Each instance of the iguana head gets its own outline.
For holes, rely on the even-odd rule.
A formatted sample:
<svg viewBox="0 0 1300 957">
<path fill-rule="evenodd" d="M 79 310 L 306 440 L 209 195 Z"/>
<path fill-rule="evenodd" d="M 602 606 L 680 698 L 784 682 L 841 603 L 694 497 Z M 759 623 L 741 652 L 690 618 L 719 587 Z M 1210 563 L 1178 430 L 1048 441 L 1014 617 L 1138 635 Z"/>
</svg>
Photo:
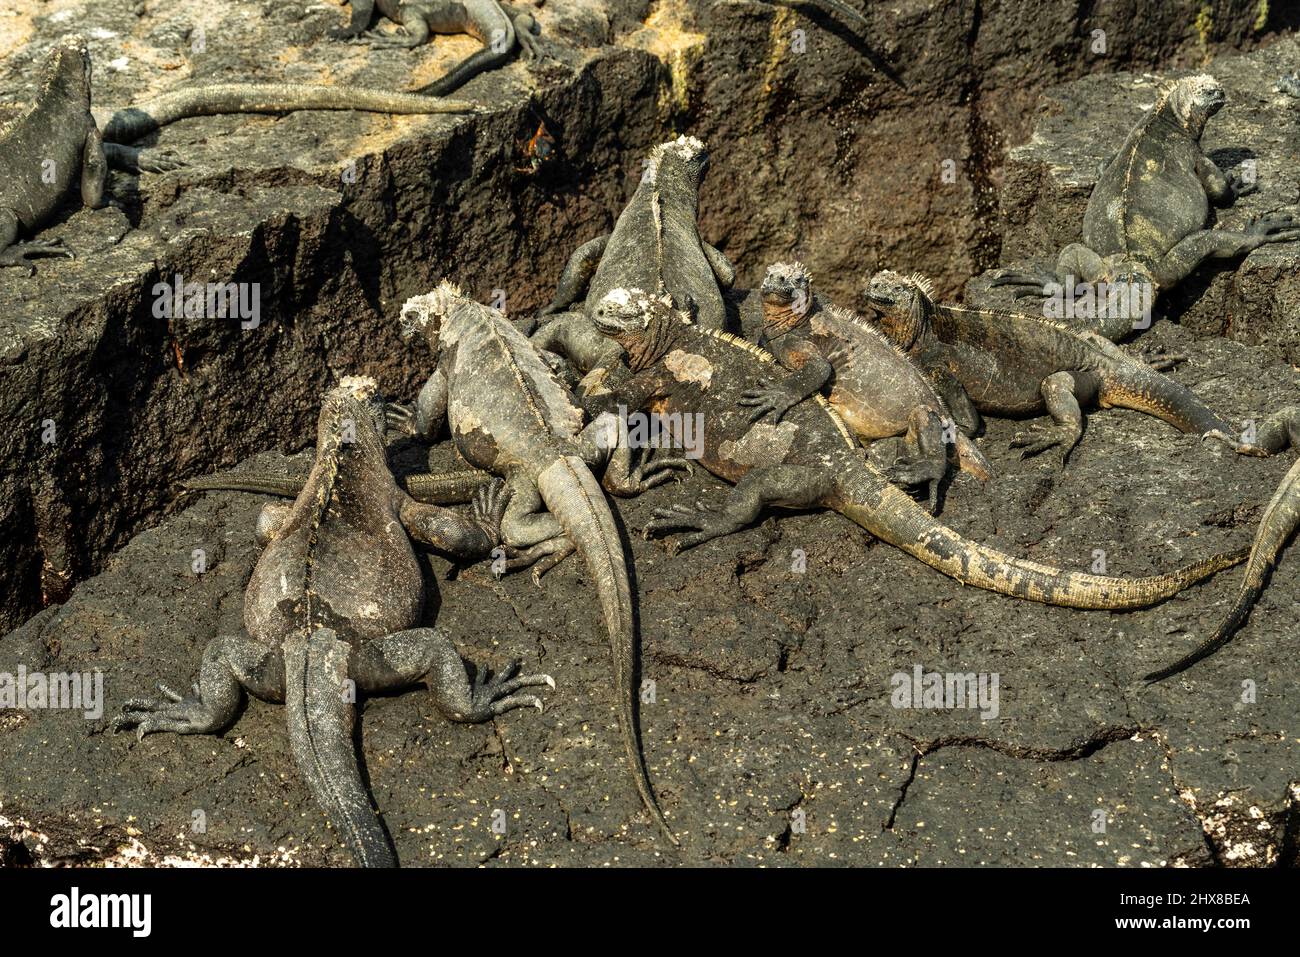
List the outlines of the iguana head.
<svg viewBox="0 0 1300 957">
<path fill-rule="evenodd" d="M 593 310 L 591 318 L 596 331 L 618 343 L 628 354 L 630 367 L 635 371 L 657 360 L 663 353 L 670 339 L 672 327 L 688 321 L 675 309 L 670 296 L 656 296 L 637 288 L 615 288 L 605 295 Z"/>
<path fill-rule="evenodd" d="M 1174 83 L 1164 100 L 1176 121 L 1195 139 L 1199 139 L 1206 123 L 1226 103 L 1226 94 L 1217 80 L 1208 74 L 1200 74 L 1181 78 Z"/>
<path fill-rule="evenodd" d="M 456 308 L 471 301 L 466 297 L 458 286 L 445 278 L 434 290 L 426 294 L 410 298 L 404 304 L 399 318 L 404 338 L 419 332 L 424 335 L 432 353 L 437 356 L 444 323 Z"/>
<path fill-rule="evenodd" d="M 324 395 L 318 422 L 317 449 L 322 450 L 331 449 L 341 453 L 352 449 L 382 452 L 386 427 L 383 401 L 374 378 L 360 376 L 346 376 Z"/>
<path fill-rule="evenodd" d="M 866 299 L 876 311 L 881 330 L 904 351 L 910 350 L 928 326 L 930 313 L 934 306 L 932 285 L 929 280 L 918 273 L 907 276 L 888 270 L 882 270 L 872 277 L 864 293 Z"/>
<path fill-rule="evenodd" d="M 58 86 L 69 93 L 82 96 L 89 105 L 92 66 L 87 41 L 80 34 L 73 34 L 61 38 L 51 49 L 45 65 L 44 89 L 48 91 Z"/>
<path fill-rule="evenodd" d="M 780 262 L 769 265 L 760 288 L 763 310 L 765 335 L 773 337 L 799 325 L 809 313 L 812 303 L 811 274 L 801 262 L 795 261 L 790 263 Z"/>
<path fill-rule="evenodd" d="M 652 148 L 646 159 L 642 182 L 664 187 L 674 183 L 693 191 L 697 191 L 708 165 L 709 155 L 703 143 L 697 138 L 683 135 L 674 140 L 660 144 Z"/>
</svg>

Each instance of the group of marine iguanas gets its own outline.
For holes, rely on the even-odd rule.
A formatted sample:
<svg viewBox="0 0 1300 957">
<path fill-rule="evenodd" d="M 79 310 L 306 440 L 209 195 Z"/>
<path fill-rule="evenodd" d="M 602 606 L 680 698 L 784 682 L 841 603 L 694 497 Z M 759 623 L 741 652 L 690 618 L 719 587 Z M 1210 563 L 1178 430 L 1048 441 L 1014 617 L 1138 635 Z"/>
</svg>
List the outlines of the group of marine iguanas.
<svg viewBox="0 0 1300 957">
<path fill-rule="evenodd" d="M 869 280 L 863 315 L 826 300 L 800 262 L 772 263 L 758 289 L 739 296 L 733 265 L 698 232 L 698 198 L 709 155 L 700 140 L 685 135 L 652 149 L 641 182 L 610 233 L 580 245 L 560 275 L 553 301 L 534 318 L 513 321 L 447 283 L 404 304 L 403 332 L 423 335 L 433 361 L 414 404 L 383 403 L 373 379 L 351 375 L 324 393 L 314 463 L 304 479 L 244 472 L 187 482 L 189 489 L 245 489 L 294 499 L 264 507 L 254 533 L 264 547 L 246 589 L 243 634 L 219 636 L 207 645 L 192 693 L 127 701 L 114 727 L 151 732 L 217 733 L 233 722 L 244 692 L 285 704 L 294 757 L 315 798 L 363 866 L 394 866 L 397 857 L 360 774 L 351 734 L 356 711 L 345 686 L 368 692 L 430 681 L 436 705 L 451 721 L 483 721 L 517 707 L 543 707 L 536 689 L 555 686 L 549 675 L 468 668 L 444 633 L 423 625 L 425 591 L 413 541 L 468 563 L 493 556 L 503 571 L 532 568 L 534 580 L 575 551 L 589 568 L 611 644 L 620 731 L 637 792 L 667 841 L 678 843 L 648 781 L 637 725 L 635 614 L 624 552 L 606 495 L 635 496 L 683 475 L 688 459 L 630 448 L 618 417 L 635 412 L 704 417 L 697 464 L 734 487 L 720 506 L 674 504 L 655 509 L 644 535 L 671 535 L 672 554 L 751 525 L 768 507 L 829 508 L 960 583 L 1023 599 L 1087 610 L 1147 607 L 1244 560 L 1248 567 L 1238 598 L 1213 636 L 1178 662 L 1146 677 L 1158 681 L 1210 655 L 1241 626 L 1300 516 L 1300 463 L 1293 467 L 1265 511 L 1252 549 L 1214 555 L 1166 574 L 1130 579 L 1070 571 L 1010 555 L 960 534 L 937 519 L 938 487 L 957 468 L 986 479 L 992 469 L 975 442 L 983 416 L 1051 416 L 1012 441 L 1029 456 L 1056 447 L 1064 460 L 1082 435 L 1083 406 L 1130 407 L 1253 456 L 1300 446 L 1300 409 L 1290 406 L 1267 417 L 1249 439 L 1161 370 L 1116 346 L 1132 323 L 1069 324 L 1032 315 L 938 304 L 926 279 L 883 270 Z M 90 108 L 90 64 L 85 42 L 73 37 L 54 47 L 36 104 L 0 128 L 0 153 L 60 139 L 58 190 L 19 178 L 0 186 L 0 265 L 26 265 L 29 256 L 65 252 L 57 244 L 16 243 L 18 232 L 40 230 L 78 181 L 86 205 L 101 203 L 107 164 L 153 172 L 175 167 L 177 159 L 124 145 L 177 118 L 208 113 L 310 109 L 453 112 L 475 107 L 433 98 L 500 62 L 500 37 L 536 56 L 536 21 L 492 0 L 459 3 L 352 0 L 352 20 L 337 36 L 362 37 L 377 10 L 402 28 L 387 41 L 412 46 L 435 32 L 471 32 L 486 47 L 429 89 L 409 94 L 270 84 L 199 87 L 97 118 Z M 1000 280 L 1025 295 L 1049 281 L 1142 282 L 1166 290 L 1210 256 L 1238 256 L 1263 243 L 1300 240 L 1300 226 L 1284 215 L 1266 218 L 1239 232 L 1207 228 L 1210 204 L 1227 204 L 1243 189 L 1200 151 L 1200 131 L 1225 100 L 1215 80 L 1201 75 L 1174 82 L 1105 167 L 1085 214 L 1083 241 L 1060 252 L 1058 275 L 1008 271 Z M 384 443 L 396 434 L 434 442 L 446 430 L 467 469 L 394 479 Z M 899 436 L 904 450 L 889 468 L 873 467 L 865 446 Z"/>
</svg>

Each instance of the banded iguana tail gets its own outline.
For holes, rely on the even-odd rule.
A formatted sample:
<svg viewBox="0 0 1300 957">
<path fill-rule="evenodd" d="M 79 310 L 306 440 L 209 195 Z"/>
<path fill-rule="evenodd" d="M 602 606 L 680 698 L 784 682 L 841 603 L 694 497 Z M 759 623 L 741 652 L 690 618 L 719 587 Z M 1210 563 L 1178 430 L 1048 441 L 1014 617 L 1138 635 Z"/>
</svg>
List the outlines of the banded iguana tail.
<svg viewBox="0 0 1300 957">
<path fill-rule="evenodd" d="M 351 109 L 400 113 L 468 112 L 477 109 L 470 104 L 374 90 L 295 84 L 223 84 L 178 90 L 123 110 L 91 110 L 91 59 L 85 39 L 73 34 L 55 44 L 44 66 L 42 83 L 32 105 L 5 110 L 0 127 L 0 166 L 7 172 L 0 184 L 0 266 L 30 266 L 27 259 L 41 255 L 72 256 L 60 243 L 32 242 L 17 244 L 19 233 L 34 234 L 47 224 L 77 186 L 83 205 L 96 209 L 103 204 L 108 166 L 132 172 L 163 172 L 184 164 L 172 155 L 123 145 L 183 117 L 234 112 L 285 112 L 303 109 Z"/>
<path fill-rule="evenodd" d="M 1280 552 L 1300 524 L 1300 459 L 1286 474 L 1265 510 L 1245 568 L 1245 573 L 1239 593 L 1229 611 L 1214 633 L 1194 650 L 1171 665 L 1146 675 L 1144 680 L 1153 683 L 1183 671 L 1211 655 L 1228 642 L 1245 623 L 1255 602 L 1263 591 Z M 1292 434 L 1292 444 L 1300 444 L 1300 435 Z"/>
<path fill-rule="evenodd" d="M 1253 442 L 1236 437 L 1234 427 L 1182 385 L 1133 358 L 1099 334 L 1077 331 L 1047 319 L 995 310 L 971 309 L 934 303 L 930 283 L 918 274 L 906 277 L 885 269 L 872 277 L 865 295 L 876 311 L 881 330 L 935 379 L 943 396 L 969 402 L 981 413 L 1012 417 L 1049 414 L 1055 423 L 1049 427 L 1032 427 L 1016 436 L 1012 443 L 1028 457 L 1059 445 L 1064 460 L 1083 435 L 1083 405 L 1132 409 L 1160 418 L 1184 432 L 1223 440 L 1241 454 L 1268 455 L 1286 448 L 1300 418 L 1300 407 L 1285 407 L 1258 426 Z"/>
<path fill-rule="evenodd" d="M 518 49 L 525 60 L 535 60 L 541 55 L 535 38 L 541 31 L 531 12 L 517 10 L 496 0 L 350 0 L 352 11 L 348 27 L 331 31 L 328 35 L 339 40 L 363 37 L 376 47 L 414 48 L 427 42 L 432 34 L 469 34 L 484 44 L 483 48 L 468 57 L 438 80 L 418 90 L 420 94 L 442 96 L 454 91 L 482 72 L 502 66 Z M 368 32 L 376 8 L 382 16 L 399 25 L 396 34 Z"/>
<path fill-rule="evenodd" d="M 699 189 L 710 159 L 702 141 L 685 135 L 651 149 L 638 187 L 619 217 L 612 232 L 584 243 L 572 254 L 559 280 L 553 301 L 539 313 L 540 317 L 555 316 L 532 336 L 539 348 L 563 354 L 584 370 L 618 359 L 618 348 L 591 328 L 591 308 L 615 287 L 635 287 L 673 296 L 703 328 L 722 329 L 726 324 L 726 311 L 721 291 L 734 285 L 735 270 L 723 254 L 700 237 L 697 218 Z M 585 298 L 584 309 L 565 312 Z"/>
<path fill-rule="evenodd" d="M 408 686 L 428 675 L 435 704 L 451 720 L 477 723 L 522 706 L 543 707 L 539 698 L 520 689 L 555 684 L 548 675 L 518 675 L 517 663 L 490 680 L 480 666 L 473 684 L 454 646 L 440 631 L 421 626 L 425 592 L 421 568 L 410 545 L 413 538 L 462 558 L 484 558 L 498 540 L 498 526 L 505 499 L 499 486 L 480 493 L 473 518 L 415 502 L 397 487 L 388 469 L 383 439 L 386 420 L 372 379 L 348 377 L 325 395 L 319 419 L 315 465 L 295 503 L 266 506 L 258 520 L 258 539 L 267 544 L 249 579 L 244 606 L 245 635 L 216 637 L 206 648 L 194 694 L 183 697 L 160 685 L 166 700 L 126 701 L 114 729 L 137 728 L 139 739 L 150 733 L 212 734 L 234 721 L 244 689 L 262 699 L 285 702 L 293 756 L 313 795 L 363 866 L 394 866 L 397 860 L 360 777 L 352 737 L 354 713 L 348 682 L 364 693 Z"/>
<path fill-rule="evenodd" d="M 896 345 L 865 320 L 814 295 L 809 271 L 800 262 L 769 265 L 761 287 L 763 322 L 760 342 L 790 374 L 775 384 L 750 390 L 741 399 L 741 404 L 753 409 L 751 417 L 757 420 L 771 411 L 771 421 L 778 422 L 791 406 L 829 387 L 829 404 L 857 437 L 865 442 L 904 434 L 907 454 L 885 473 L 898 484 L 925 486 L 932 511 L 936 503 L 937 487 L 946 474 L 950 449 L 963 469 L 981 479 L 988 479 L 992 467 L 960 426 L 930 381 Z M 966 408 L 961 427 L 974 431 L 979 425 L 978 413 Z"/>
<path fill-rule="evenodd" d="M 751 421 L 737 400 L 766 377 L 774 359 L 762 349 L 732 335 L 692 326 L 666 301 L 636 290 L 614 290 L 594 309 L 595 326 L 626 349 L 628 362 L 589 379 L 585 404 L 591 412 L 621 406 L 671 416 L 704 415 L 702 466 L 734 487 L 721 507 L 680 506 L 656 510 L 643 534 L 686 531 L 669 550 L 675 552 L 747 527 L 769 506 L 834 509 L 879 538 L 962 583 L 1022 599 L 1079 608 L 1126 609 L 1152 605 L 1206 577 L 1242 561 L 1246 551 L 1214 556 L 1168 574 L 1128 579 L 1073 572 L 1014 557 L 965 537 L 939 522 L 868 463 L 841 420 L 820 395 L 792 407 L 779 425 Z"/>
<path fill-rule="evenodd" d="M 1134 127 L 1115 156 L 1105 166 L 1087 204 L 1082 227 L 1083 242 L 1070 244 L 1061 251 L 1054 274 L 1005 269 L 991 284 L 1019 287 L 1018 296 L 1044 294 L 1046 284 L 1068 287 L 1077 282 L 1162 291 L 1177 285 L 1207 258 L 1236 258 L 1266 244 L 1300 239 L 1300 224 L 1289 215 L 1266 216 L 1239 232 L 1209 228 L 1211 204 L 1225 206 L 1254 187 L 1235 173 L 1226 174 L 1201 150 L 1200 139 L 1206 123 L 1227 100 L 1221 84 L 1205 74 L 1182 78 L 1173 83 Z M 1091 321 L 1084 327 L 1115 341 L 1132 331 L 1134 317 L 1119 309 Z"/>
<path fill-rule="evenodd" d="M 584 427 L 582 414 L 529 341 L 501 313 L 465 297 L 457 287 L 445 281 L 432 292 L 406 301 L 401 314 L 405 333 L 422 332 L 434 358 L 434 370 L 420 392 L 414 410 L 392 409 L 392 421 L 418 437 L 430 439 L 446 419 L 459 454 L 471 465 L 504 476 L 512 497 L 502 520 L 502 538 L 511 548 L 551 550 L 562 556 L 571 544 L 587 563 L 611 643 L 618 716 L 626 757 L 642 802 L 666 837 L 677 843 L 654 797 L 641 753 L 634 682 L 636 634 L 627 569 L 616 524 L 591 468 L 607 462 L 605 486 L 621 494 L 636 494 L 669 479 L 677 460 L 661 460 L 650 475 L 630 467 L 630 450 L 618 443 L 613 417 L 605 416 Z"/>
</svg>

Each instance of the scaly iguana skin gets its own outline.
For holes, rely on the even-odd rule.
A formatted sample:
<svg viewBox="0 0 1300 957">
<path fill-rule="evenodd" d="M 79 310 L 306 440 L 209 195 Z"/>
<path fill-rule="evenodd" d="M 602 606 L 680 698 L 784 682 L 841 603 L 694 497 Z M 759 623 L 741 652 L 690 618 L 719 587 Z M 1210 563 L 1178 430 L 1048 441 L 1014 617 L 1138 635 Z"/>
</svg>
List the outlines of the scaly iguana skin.
<svg viewBox="0 0 1300 957">
<path fill-rule="evenodd" d="M 508 546 L 520 549 L 558 547 L 561 555 L 574 546 L 589 567 L 611 641 L 619 720 L 625 751 L 640 797 L 666 838 L 677 843 L 655 800 L 641 754 L 634 687 L 635 637 L 631 595 L 623 551 L 614 518 L 590 468 L 608 461 L 604 484 L 619 494 L 637 494 L 672 477 L 668 469 L 683 462 L 665 460 L 654 463 L 655 474 L 645 478 L 640 467 L 630 469 L 630 451 L 618 443 L 612 415 L 583 426 L 583 414 L 529 341 L 499 312 L 465 297 L 456 286 L 446 281 L 431 293 L 406 301 L 401 314 L 405 333 L 423 332 L 434 359 L 434 370 L 419 394 L 414 410 L 393 407 L 391 419 L 397 426 L 427 440 L 436 434 L 445 418 L 458 451 L 470 465 L 504 476 L 511 498 L 502 521 L 502 537 Z"/>
<path fill-rule="evenodd" d="M 1150 285 L 1156 293 L 1180 283 L 1207 258 L 1235 258 L 1266 244 L 1300 239 L 1300 225 L 1289 215 L 1264 217 L 1243 231 L 1208 229 L 1211 203 L 1223 207 L 1249 190 L 1234 173 L 1225 174 L 1201 151 L 1200 140 L 1206 122 L 1223 106 L 1226 96 L 1218 81 L 1206 74 L 1178 79 L 1135 126 L 1114 158 L 1105 166 L 1088 202 L 1083 223 L 1083 242 L 1067 245 L 1060 253 L 1055 274 L 1006 270 L 991 284 L 1023 287 L 1018 295 L 1042 295 L 1044 284 L 1057 283 L 1064 287 L 1072 282 Z M 1133 330 L 1133 317 L 1121 313 L 1089 321 L 1085 327 L 1115 342 Z"/>
<path fill-rule="evenodd" d="M 759 347 L 731 335 L 689 325 L 667 302 L 637 290 L 613 290 L 593 311 L 596 328 L 617 340 L 627 354 L 628 364 L 609 368 L 600 378 L 589 377 L 585 404 L 592 413 L 619 406 L 666 415 L 704 415 L 702 466 L 734 487 L 722 507 L 684 506 L 656 510 L 645 535 L 686 530 L 670 549 L 673 553 L 750 526 L 768 506 L 832 508 L 883 540 L 962 583 L 1028 600 L 1079 608 L 1128 609 L 1154 604 L 1245 557 L 1246 552 L 1215 556 L 1166 575 L 1126 579 L 1071 572 L 1013 556 L 966 538 L 939 522 L 868 463 L 841 420 L 820 396 L 792 407 L 779 425 L 750 421 L 738 399 L 766 376 L 774 359 Z"/>
<path fill-rule="evenodd" d="M 178 90 L 123 110 L 91 109 L 91 60 L 85 39 L 75 35 L 61 39 L 53 48 L 45 64 L 41 87 L 32 105 L 5 110 L 9 118 L 0 128 L 0 165 L 7 173 L 0 183 L 0 266 L 30 266 L 26 259 L 39 255 L 73 255 L 57 243 L 32 242 L 14 245 L 20 232 L 31 234 L 44 227 L 78 185 L 82 204 L 93 209 L 102 206 L 108 165 L 132 172 L 161 172 L 179 167 L 184 162 L 169 154 L 122 146 L 180 118 L 235 112 L 285 112 L 303 109 L 351 109 L 399 113 L 474 112 L 472 104 L 380 91 L 293 84 L 221 84 Z"/>
<path fill-rule="evenodd" d="M 1192 391 L 1127 354 L 1099 334 L 1078 331 L 1046 319 L 993 310 L 982 310 L 935 304 L 929 282 L 918 275 L 906 277 L 885 269 L 872 277 L 865 295 L 877 313 L 881 330 L 940 383 L 941 393 L 963 393 L 980 413 L 1020 418 L 1048 413 L 1054 421 L 1053 427 L 1034 427 L 1017 435 L 1011 444 L 1030 456 L 1059 445 L 1063 463 L 1079 440 L 1083 429 L 1083 406 L 1117 407 L 1140 411 L 1164 420 L 1183 432 L 1224 440 L 1241 454 L 1268 455 L 1287 447 L 1295 422 L 1300 421 L 1300 407 L 1286 407 L 1259 426 L 1255 443 L 1236 439 L 1233 426 L 1210 409 Z"/>
<path fill-rule="evenodd" d="M 581 311 L 563 312 L 585 298 L 587 304 L 597 304 L 612 288 L 635 287 L 671 295 L 705 329 L 724 329 L 726 312 L 721 290 L 733 286 L 736 271 L 723 254 L 701 238 L 698 227 L 698 195 L 710 159 L 703 143 L 694 137 L 683 136 L 652 148 L 646 160 L 644 173 L 635 193 L 619 217 L 612 232 L 584 243 L 572 254 L 560 278 L 554 299 L 538 316 L 555 316 L 532 336 L 539 348 L 565 355 L 584 371 L 618 359 L 618 349 L 591 328 L 589 307 Z"/>
<path fill-rule="evenodd" d="M 520 706 L 542 707 L 540 699 L 519 689 L 554 684 L 548 675 L 517 676 L 518 664 L 489 680 L 481 667 L 473 685 L 452 643 L 437 630 L 421 627 L 425 593 L 421 569 L 411 546 L 412 537 L 462 558 L 484 558 L 497 541 L 502 502 L 499 486 L 481 494 L 474 519 L 412 501 L 393 481 L 384 450 L 384 413 L 372 379 L 348 377 L 325 395 L 319 420 L 316 461 L 303 491 L 292 505 L 267 505 L 258 521 L 258 539 L 267 543 L 247 585 L 244 612 L 246 635 L 217 637 L 206 648 L 194 694 L 185 698 L 160 686 L 167 700 L 128 700 L 114 727 L 137 728 L 141 740 L 147 733 L 216 734 L 234 720 L 244 689 L 265 700 L 285 703 L 294 758 L 313 795 L 363 866 L 395 866 L 397 860 L 359 774 L 352 736 L 354 713 L 346 681 L 364 693 L 408 686 L 429 675 L 435 704 L 451 720 L 478 723 Z"/>
<path fill-rule="evenodd" d="M 353 14 L 347 27 L 329 32 L 335 39 L 350 39 L 363 36 L 376 47 L 414 48 L 427 42 L 431 34 L 469 34 L 484 43 L 484 48 L 471 55 L 438 80 L 418 90 L 419 94 L 441 96 L 454 91 L 482 72 L 494 69 L 507 62 L 517 48 L 525 60 L 537 60 L 539 51 L 535 37 L 541 29 L 531 13 L 517 11 L 495 0 L 350 0 Z M 401 27 L 396 34 L 366 32 L 376 11 Z"/>
<path fill-rule="evenodd" d="M 1300 459 L 1286 474 L 1265 510 L 1248 559 L 1240 591 L 1228 613 L 1212 635 L 1194 650 L 1173 664 L 1145 676 L 1146 682 L 1153 683 L 1179 673 L 1211 655 L 1228 642 L 1245 623 L 1255 602 L 1264 589 L 1279 554 L 1300 523 Z M 1293 446 L 1300 445 L 1300 435 L 1293 431 L 1290 438 Z"/>
<path fill-rule="evenodd" d="M 779 422 L 789 407 L 829 388 L 829 403 L 858 439 L 869 441 L 905 434 L 908 454 L 885 472 L 892 480 L 906 486 L 925 486 L 932 512 L 936 504 L 937 486 L 947 472 L 950 445 L 961 467 L 983 481 L 990 476 L 991 466 L 967 435 L 960 431 L 952 413 L 929 380 L 897 346 L 867 321 L 814 295 L 810 273 L 801 262 L 769 265 L 761 287 L 763 323 L 759 344 L 792 373 L 775 384 L 746 391 L 741 400 L 756 421 L 771 411 L 773 422 Z M 975 428 L 979 418 L 972 412 Z"/>
</svg>

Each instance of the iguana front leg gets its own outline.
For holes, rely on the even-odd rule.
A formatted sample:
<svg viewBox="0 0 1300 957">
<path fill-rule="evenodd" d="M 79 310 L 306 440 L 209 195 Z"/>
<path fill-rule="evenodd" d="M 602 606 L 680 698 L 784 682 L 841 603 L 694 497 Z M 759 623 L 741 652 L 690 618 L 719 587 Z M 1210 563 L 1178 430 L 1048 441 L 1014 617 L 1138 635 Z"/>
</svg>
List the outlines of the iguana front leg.
<svg viewBox="0 0 1300 957">
<path fill-rule="evenodd" d="M 137 174 L 143 172 L 159 173 L 178 169 L 187 165 L 183 159 L 171 152 L 151 149 L 142 149 L 115 143 L 105 143 L 102 148 L 109 166 L 114 169 Z"/>
<path fill-rule="evenodd" d="M 448 383 L 445 375 L 439 367 L 432 373 L 421 388 L 413 407 L 397 403 L 386 403 L 385 408 L 386 427 L 399 433 L 410 435 L 429 443 L 434 441 L 446 419 L 448 400 Z"/>
<path fill-rule="evenodd" d="M 539 318 L 562 312 L 585 297 L 588 288 L 603 255 L 611 234 L 606 234 L 583 243 L 572 253 L 561 274 L 554 297 L 550 303 L 537 314 Z"/>
<path fill-rule="evenodd" d="M 578 451 L 585 463 L 594 471 L 603 470 L 602 487 L 612 494 L 622 497 L 633 497 L 673 479 L 680 479 L 682 472 L 689 474 L 691 467 L 688 459 L 682 456 L 650 456 L 651 449 L 640 450 L 646 454 L 634 457 L 633 450 L 619 426 L 619 419 L 613 413 L 603 413 L 591 420 L 577 438 Z"/>
<path fill-rule="evenodd" d="M 1217 207 L 1229 206 L 1238 196 L 1247 195 L 1257 189 L 1257 183 L 1245 181 L 1236 170 L 1226 173 L 1205 155 L 1199 155 L 1196 161 L 1196 174 L 1202 185 L 1209 200 Z"/>
<path fill-rule="evenodd" d="M 697 501 L 694 506 L 677 505 L 656 509 L 642 531 L 644 537 L 674 532 L 687 532 L 668 545 L 668 552 L 673 555 L 712 539 L 731 534 L 753 524 L 767 507 L 775 505 L 797 508 L 810 508 L 822 503 L 831 492 L 833 483 L 828 470 L 791 465 L 752 468 L 732 488 L 721 506 L 709 506 Z"/>
<path fill-rule="evenodd" d="M 1235 258 L 1266 244 L 1300 240 L 1300 224 L 1289 214 L 1264 217 L 1252 223 L 1242 232 L 1214 229 L 1197 232 L 1181 240 L 1157 263 L 1152 271 L 1154 281 L 1160 288 L 1169 288 L 1179 283 L 1208 258 Z"/>
<path fill-rule="evenodd" d="M 923 489 L 930 512 L 936 514 L 939 488 L 947 474 L 950 461 L 955 459 L 955 447 L 946 440 L 943 419 L 932 410 L 917 408 L 909 415 L 908 430 L 904 437 L 904 443 L 907 453 L 885 470 L 885 474 L 894 483 L 904 487 Z"/>
<path fill-rule="evenodd" d="M 284 667 L 282 657 L 271 647 L 243 636 L 219 636 L 208 644 L 203 654 L 199 678 L 190 695 L 183 696 L 160 684 L 163 699 L 131 699 L 124 703 L 121 714 L 113 721 L 113 731 L 136 728 L 138 739 L 155 732 L 170 732 L 182 734 L 212 734 L 224 729 L 235 719 L 244 689 L 264 700 L 279 702 L 284 700 Z"/>
<path fill-rule="evenodd" d="M 792 371 L 778 382 L 745 390 L 738 402 L 739 406 L 751 408 L 750 421 L 756 421 L 771 412 L 773 423 L 779 423 L 789 409 L 813 395 L 821 392 L 833 376 L 833 366 L 810 341 L 797 339 L 792 342 L 780 342 L 772 346 L 774 354 L 783 367 Z"/>
<path fill-rule="evenodd" d="M 1062 465 L 1082 435 L 1083 417 L 1075 391 L 1076 387 L 1074 378 L 1069 372 L 1057 372 L 1043 380 L 1040 389 L 1047 410 L 1056 424 L 1049 428 L 1036 426 L 1017 434 L 1010 443 L 1012 448 L 1022 448 L 1022 458 L 1033 456 L 1055 446 L 1062 447 Z"/>
</svg>

